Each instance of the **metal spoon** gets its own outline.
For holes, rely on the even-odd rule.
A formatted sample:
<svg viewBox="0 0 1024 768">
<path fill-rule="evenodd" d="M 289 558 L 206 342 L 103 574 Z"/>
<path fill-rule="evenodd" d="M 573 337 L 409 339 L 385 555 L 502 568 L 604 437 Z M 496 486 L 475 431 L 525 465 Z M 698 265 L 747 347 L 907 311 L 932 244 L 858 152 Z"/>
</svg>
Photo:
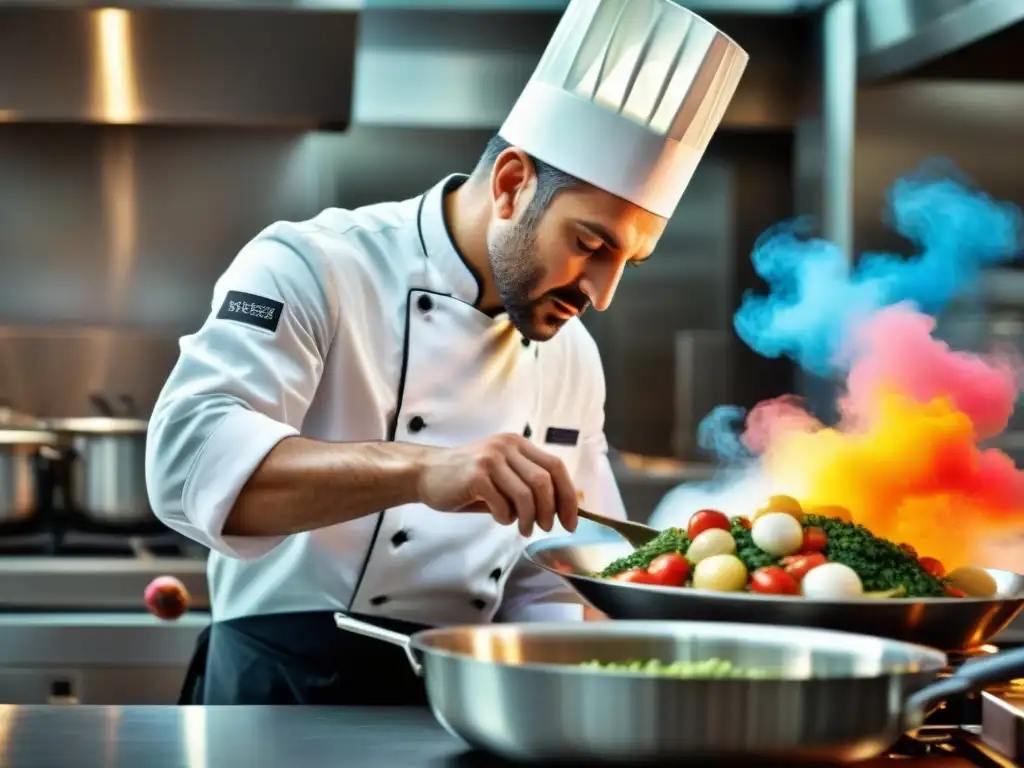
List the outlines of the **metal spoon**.
<svg viewBox="0 0 1024 768">
<path fill-rule="evenodd" d="M 625 539 L 635 548 L 643 546 L 658 536 L 662 532 L 657 529 L 635 522 L 611 518 L 579 508 L 578 513 L 579 517 L 613 530 Z"/>
</svg>

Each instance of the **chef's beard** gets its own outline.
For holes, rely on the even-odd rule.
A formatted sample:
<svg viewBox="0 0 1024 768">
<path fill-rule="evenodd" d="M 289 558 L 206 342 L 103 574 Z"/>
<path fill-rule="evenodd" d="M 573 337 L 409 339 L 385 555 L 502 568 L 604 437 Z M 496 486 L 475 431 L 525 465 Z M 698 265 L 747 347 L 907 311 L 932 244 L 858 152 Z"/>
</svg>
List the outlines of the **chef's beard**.
<svg viewBox="0 0 1024 768">
<path fill-rule="evenodd" d="M 535 296 L 538 287 L 545 276 L 546 271 L 537 247 L 535 222 L 524 221 L 518 223 L 507 231 L 488 238 L 488 254 L 496 289 L 511 323 L 525 338 L 535 341 L 545 341 L 553 337 L 567 320 L 540 308 L 547 298 L 556 298 L 574 308 L 582 315 L 589 304 L 589 298 L 575 283 L 549 291 L 541 296 Z"/>
</svg>

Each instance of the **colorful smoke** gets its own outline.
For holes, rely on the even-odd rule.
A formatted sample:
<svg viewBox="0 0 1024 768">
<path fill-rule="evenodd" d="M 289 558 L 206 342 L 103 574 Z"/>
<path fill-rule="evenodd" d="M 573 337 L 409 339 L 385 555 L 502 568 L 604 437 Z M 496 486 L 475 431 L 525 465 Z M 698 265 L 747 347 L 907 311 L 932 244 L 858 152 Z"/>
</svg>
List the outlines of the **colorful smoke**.
<svg viewBox="0 0 1024 768">
<path fill-rule="evenodd" d="M 852 267 L 848 255 L 835 245 L 820 239 L 800 236 L 807 222 L 786 223 L 768 231 L 756 244 L 752 259 L 756 272 L 771 289 L 765 297 L 748 292 L 734 318 L 734 326 L 740 338 L 763 357 L 789 357 L 806 370 L 824 377 L 844 368 L 837 354 L 844 348 L 856 325 L 883 307 L 909 300 L 926 315 L 937 315 L 949 301 L 977 280 L 985 266 L 1010 260 L 1018 250 L 1021 216 L 1017 207 L 996 201 L 972 187 L 944 162 L 932 161 L 894 184 L 887 195 L 889 223 L 917 252 L 908 259 L 896 254 L 864 253 Z"/>
<path fill-rule="evenodd" d="M 747 296 L 734 320 L 739 336 L 764 357 L 787 356 L 812 373 L 842 377 L 838 425 L 822 425 L 793 395 L 762 403 L 746 415 L 731 405 L 716 409 L 700 427 L 700 443 L 733 463 L 753 463 L 764 491 L 794 495 L 808 505 L 842 505 L 877 535 L 910 544 L 950 566 L 986 562 L 989 541 L 1009 531 L 1024 532 L 1024 475 L 1003 452 L 978 445 L 1006 429 L 1020 390 L 1019 363 L 1014 353 L 972 354 L 954 350 L 934 336 L 936 316 L 956 295 L 976 281 L 986 266 L 1011 259 L 1020 250 L 1021 214 L 1016 207 L 993 200 L 954 174 L 936 175 L 941 166 L 932 164 L 894 184 L 888 198 L 893 227 L 916 248 L 914 257 L 867 253 L 850 269 L 845 254 L 828 242 L 801 237 L 794 226 L 777 227 L 758 242 L 753 258 L 756 270 L 770 286 L 769 296 Z"/>
</svg>

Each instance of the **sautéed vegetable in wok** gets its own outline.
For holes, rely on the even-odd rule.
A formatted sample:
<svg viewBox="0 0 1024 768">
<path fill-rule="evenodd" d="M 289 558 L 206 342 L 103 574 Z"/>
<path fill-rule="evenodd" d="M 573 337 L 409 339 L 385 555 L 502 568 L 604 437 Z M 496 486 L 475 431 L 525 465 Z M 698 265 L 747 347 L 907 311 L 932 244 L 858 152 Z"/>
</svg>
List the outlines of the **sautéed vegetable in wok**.
<svg viewBox="0 0 1024 768">
<path fill-rule="evenodd" d="M 947 574 L 939 560 L 918 554 L 910 544 L 897 544 L 875 536 L 863 526 L 852 523 L 849 513 L 840 507 L 819 507 L 805 512 L 797 500 L 787 496 L 774 496 L 751 517 L 728 517 L 717 510 L 702 510 L 693 515 L 686 529 L 670 528 L 648 543 L 594 575 L 632 583 L 775 595 L 801 595 L 822 600 L 866 597 L 893 598 L 992 597 L 996 592 L 995 580 L 981 568 L 961 567 Z"/>
</svg>

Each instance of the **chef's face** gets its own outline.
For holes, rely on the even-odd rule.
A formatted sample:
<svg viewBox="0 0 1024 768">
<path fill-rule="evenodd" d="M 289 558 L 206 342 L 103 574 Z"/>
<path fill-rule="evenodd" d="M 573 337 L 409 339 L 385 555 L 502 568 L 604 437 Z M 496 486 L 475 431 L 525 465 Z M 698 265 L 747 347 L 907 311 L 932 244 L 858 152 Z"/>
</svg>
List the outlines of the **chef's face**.
<svg viewBox="0 0 1024 768">
<path fill-rule="evenodd" d="M 535 200 L 544 201 L 543 189 L 538 198 L 538 180 L 532 161 L 518 149 L 510 148 L 497 158 L 491 176 L 493 213 L 487 236 L 488 253 L 496 290 L 511 321 L 524 337 L 541 342 L 554 336 L 565 322 L 592 306 L 600 312 L 609 306 L 625 267 L 638 265 L 649 257 L 667 221 L 607 192 L 583 183 L 558 191 L 546 206 L 531 205 Z"/>
</svg>

